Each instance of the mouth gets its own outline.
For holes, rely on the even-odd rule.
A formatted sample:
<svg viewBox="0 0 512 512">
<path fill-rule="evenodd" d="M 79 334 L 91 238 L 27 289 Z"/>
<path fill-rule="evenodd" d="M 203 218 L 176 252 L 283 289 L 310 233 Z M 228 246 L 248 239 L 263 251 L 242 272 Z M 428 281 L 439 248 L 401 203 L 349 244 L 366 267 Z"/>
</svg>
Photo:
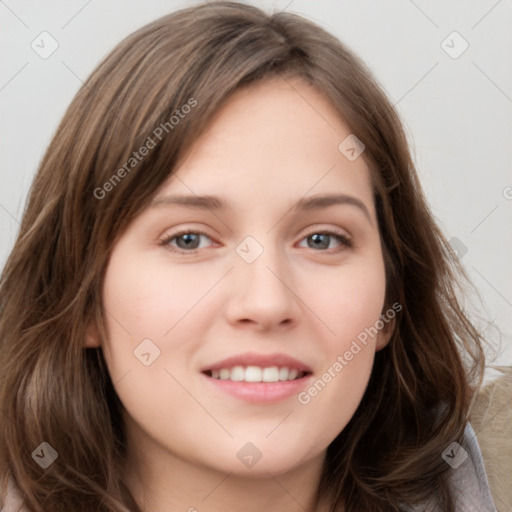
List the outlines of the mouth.
<svg viewBox="0 0 512 512">
<path fill-rule="evenodd" d="M 299 392 L 309 381 L 312 375 L 311 369 L 302 362 L 285 354 L 263 355 L 259 354 L 250 353 L 228 358 L 203 369 L 201 372 L 214 388 L 242 400 L 257 403 L 275 402 L 289 397 Z"/>
<path fill-rule="evenodd" d="M 258 382 L 271 383 L 293 381 L 303 378 L 308 372 L 298 370 L 297 368 L 290 368 L 285 366 L 281 367 L 275 366 L 268 367 L 252 366 L 236 366 L 229 368 L 224 368 L 212 370 L 208 370 L 203 373 L 212 378 L 225 381 L 242 382 L 249 382 L 253 383 Z"/>
</svg>

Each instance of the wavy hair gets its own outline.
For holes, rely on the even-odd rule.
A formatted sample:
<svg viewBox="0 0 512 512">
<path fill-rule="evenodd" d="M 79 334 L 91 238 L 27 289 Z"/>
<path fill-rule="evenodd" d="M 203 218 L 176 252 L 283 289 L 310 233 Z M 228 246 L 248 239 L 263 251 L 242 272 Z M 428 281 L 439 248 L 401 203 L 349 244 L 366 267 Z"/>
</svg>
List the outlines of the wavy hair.
<svg viewBox="0 0 512 512">
<path fill-rule="evenodd" d="M 184 154 L 235 90 L 260 80 L 300 78 L 325 95 L 366 148 L 363 155 L 370 169 L 386 271 L 385 311 L 398 301 L 404 308 L 396 320 L 390 343 L 376 354 L 372 375 L 360 405 L 347 426 L 329 446 L 317 496 L 328 500 L 330 511 L 363 512 L 399 510 L 436 496 L 443 511 L 454 512 L 455 505 L 442 452 L 453 441 L 462 439 L 474 391 L 481 385 L 484 366 L 482 338 L 458 300 L 459 284 L 469 282 L 426 203 L 398 114 L 364 64 L 334 36 L 298 15 L 280 12 L 269 15 L 253 6 L 230 2 L 209 2 L 164 16 L 128 36 L 105 58 L 79 90 L 65 114 L 41 162 L 33 182 L 15 245 L 5 266 L 0 283 L 0 351 L 3 363 L 0 378 L 0 458 L 3 487 L 12 479 L 29 512 L 141 512 L 121 473 L 126 447 L 121 405 L 107 370 L 101 349 L 84 348 L 85 333 L 92 322 L 104 337 L 106 332 L 100 287 L 113 245 L 133 219 L 144 209 Z M 44 471 L 30 455 L 44 441 L 57 449 L 58 459 Z M 166 132 L 142 160 L 131 163 L 134 153 L 163 125 Z M 176 124 L 168 120 L 194 103 L 186 117 Z"/>
</svg>

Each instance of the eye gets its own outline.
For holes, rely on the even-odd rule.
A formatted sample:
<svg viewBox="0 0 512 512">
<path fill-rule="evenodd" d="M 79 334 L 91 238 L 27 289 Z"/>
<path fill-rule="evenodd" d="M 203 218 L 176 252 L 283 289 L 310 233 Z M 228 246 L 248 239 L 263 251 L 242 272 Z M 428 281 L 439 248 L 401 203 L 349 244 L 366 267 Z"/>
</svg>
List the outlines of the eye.
<svg viewBox="0 0 512 512">
<path fill-rule="evenodd" d="M 192 252 L 203 247 L 200 246 L 201 236 L 211 241 L 211 238 L 204 233 L 191 231 L 183 231 L 168 236 L 159 243 L 163 246 L 168 247 L 172 250 L 178 252 Z"/>
<path fill-rule="evenodd" d="M 170 235 L 161 240 L 160 244 L 173 252 L 194 254 L 198 249 L 206 248 L 209 244 L 201 245 L 201 238 L 206 239 L 212 242 L 212 239 L 204 233 L 197 231 L 184 230 Z M 305 240 L 308 248 L 314 249 L 323 252 L 337 252 L 343 250 L 343 248 L 351 248 L 353 245 L 351 240 L 343 234 L 330 231 L 321 232 L 319 231 L 310 234 L 302 239 L 299 246 L 304 247 L 302 243 Z"/>
<path fill-rule="evenodd" d="M 338 245 L 334 247 L 335 251 L 334 252 L 341 250 L 345 247 L 349 248 L 352 247 L 352 243 L 350 239 L 343 235 L 339 233 L 331 232 L 315 232 L 302 239 L 306 241 L 308 247 L 316 250 L 320 250 L 333 249 L 331 242 L 335 241 Z"/>
</svg>

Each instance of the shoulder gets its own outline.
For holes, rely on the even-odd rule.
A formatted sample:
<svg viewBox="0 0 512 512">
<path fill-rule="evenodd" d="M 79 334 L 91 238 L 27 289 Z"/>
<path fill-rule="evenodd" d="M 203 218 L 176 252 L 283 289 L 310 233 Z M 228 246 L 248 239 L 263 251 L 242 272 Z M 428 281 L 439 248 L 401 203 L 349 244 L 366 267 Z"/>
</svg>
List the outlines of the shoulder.
<svg viewBox="0 0 512 512">
<path fill-rule="evenodd" d="M 496 512 L 481 452 L 476 435 L 471 423 L 467 423 L 461 444 L 453 443 L 443 452 L 443 459 L 451 466 L 450 481 L 456 501 L 457 510 L 464 510 L 468 512 Z"/>
<path fill-rule="evenodd" d="M 448 471 L 448 480 L 457 511 L 472 512 L 497 512 L 491 494 L 485 470 L 481 453 L 476 436 L 471 424 L 467 422 L 463 438 L 459 443 L 454 442 L 445 448 L 441 456 L 450 467 Z M 406 507 L 401 509 L 407 512 L 420 512 L 441 510 L 438 496 L 432 495 L 428 501 L 411 508 Z"/>
</svg>

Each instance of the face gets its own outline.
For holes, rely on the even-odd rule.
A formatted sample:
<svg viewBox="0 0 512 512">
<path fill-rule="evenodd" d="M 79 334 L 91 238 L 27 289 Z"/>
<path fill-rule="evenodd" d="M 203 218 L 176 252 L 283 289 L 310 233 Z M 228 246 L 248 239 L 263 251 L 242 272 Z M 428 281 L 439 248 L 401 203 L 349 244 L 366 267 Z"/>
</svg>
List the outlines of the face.
<svg viewBox="0 0 512 512">
<path fill-rule="evenodd" d="M 375 352 L 384 346 L 390 336 L 374 328 L 384 310 L 385 272 L 369 171 L 362 156 L 351 162 L 337 147 L 351 132 L 324 96 L 303 82 L 273 80 L 238 91 L 222 109 L 156 195 L 152 204 L 133 221 L 114 247 L 104 280 L 103 295 L 109 339 L 88 339 L 89 346 L 101 343 L 114 386 L 125 408 L 128 436 L 133 447 L 141 446 L 154 460 L 177 459 L 225 472 L 260 474 L 285 472 L 324 455 L 328 444 L 341 432 L 355 412 L 368 383 Z"/>
</svg>

